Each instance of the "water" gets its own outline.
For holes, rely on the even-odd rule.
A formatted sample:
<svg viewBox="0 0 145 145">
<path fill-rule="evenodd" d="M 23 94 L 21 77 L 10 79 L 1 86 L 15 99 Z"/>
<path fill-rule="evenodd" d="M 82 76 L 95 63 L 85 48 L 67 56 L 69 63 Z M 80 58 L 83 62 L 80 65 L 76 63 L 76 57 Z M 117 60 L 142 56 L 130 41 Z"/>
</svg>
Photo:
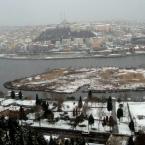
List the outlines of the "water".
<svg viewBox="0 0 145 145">
<path fill-rule="evenodd" d="M 3 83 L 7 81 L 24 77 L 29 76 L 47 71 L 48 69 L 61 68 L 80 68 L 85 67 L 89 68 L 94 67 L 105 67 L 110 66 L 126 68 L 127 67 L 128 68 L 132 67 L 134 68 L 138 68 L 142 66 L 145 66 L 145 55 L 141 55 L 137 56 L 120 57 L 116 58 L 117 57 L 111 58 L 85 58 L 69 59 L 65 59 L 45 60 L 18 60 L 6 59 L 0 58 L 0 90 L 4 91 L 2 92 L 7 92 L 7 90 L 3 87 Z M 145 93 L 144 91 L 136 95 L 140 96 L 141 94 L 143 97 Z M 27 96 L 29 93 L 31 92 L 27 92 Z"/>
</svg>

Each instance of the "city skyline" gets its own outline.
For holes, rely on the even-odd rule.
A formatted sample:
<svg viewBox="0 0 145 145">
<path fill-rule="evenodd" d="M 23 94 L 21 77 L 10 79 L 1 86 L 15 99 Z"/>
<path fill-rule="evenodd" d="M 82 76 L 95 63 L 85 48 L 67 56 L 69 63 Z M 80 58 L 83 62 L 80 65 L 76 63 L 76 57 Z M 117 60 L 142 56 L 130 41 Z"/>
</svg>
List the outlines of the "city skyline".
<svg viewBox="0 0 145 145">
<path fill-rule="evenodd" d="M 127 20 L 144 21 L 143 15 L 145 12 L 144 7 L 145 1 L 141 0 L 133 0 L 135 1 L 129 0 L 108 0 L 110 1 L 102 0 L 72 0 L 60 0 L 62 1 L 54 0 L 36 0 L 24 0 L 15 0 L 11 1 L 5 0 L 6 1 L 0 0 L 0 26 L 5 26 L 26 25 L 39 25 L 55 23 L 59 23 L 65 18 L 69 21 L 71 22 L 76 21 L 91 21 L 112 20 Z"/>
</svg>

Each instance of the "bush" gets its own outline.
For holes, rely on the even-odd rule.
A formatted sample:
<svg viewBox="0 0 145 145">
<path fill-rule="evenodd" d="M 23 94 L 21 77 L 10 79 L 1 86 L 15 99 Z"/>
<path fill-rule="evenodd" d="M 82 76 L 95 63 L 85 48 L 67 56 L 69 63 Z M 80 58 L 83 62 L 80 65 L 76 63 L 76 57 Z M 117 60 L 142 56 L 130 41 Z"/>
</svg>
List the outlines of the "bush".
<svg viewBox="0 0 145 145">
<path fill-rule="evenodd" d="M 80 125 L 78 126 L 80 127 L 86 127 L 86 125 L 84 124 Z"/>
<path fill-rule="evenodd" d="M 90 128 L 93 130 L 97 130 L 97 128 Z"/>
<path fill-rule="evenodd" d="M 67 100 L 70 101 L 74 101 L 75 99 L 75 97 L 73 96 L 69 97 L 67 97 Z"/>
<path fill-rule="evenodd" d="M 56 107 L 57 107 L 57 103 L 53 102 L 53 106 Z"/>
<path fill-rule="evenodd" d="M 57 117 L 55 118 L 55 122 L 57 122 L 61 119 L 58 117 Z"/>
</svg>

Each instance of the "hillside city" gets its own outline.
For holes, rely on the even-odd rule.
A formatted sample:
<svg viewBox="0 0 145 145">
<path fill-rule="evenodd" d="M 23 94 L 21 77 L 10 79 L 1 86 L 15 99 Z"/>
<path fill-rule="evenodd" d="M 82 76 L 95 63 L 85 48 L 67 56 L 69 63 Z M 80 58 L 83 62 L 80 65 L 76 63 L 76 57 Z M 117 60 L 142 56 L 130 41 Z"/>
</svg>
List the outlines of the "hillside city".
<svg viewBox="0 0 145 145">
<path fill-rule="evenodd" d="M 60 23 L 61 24 L 45 25 L 36 26 L 4 27 L 0 27 L 0 53 L 3 54 L 35 55 L 42 54 L 46 54 L 50 57 L 52 54 L 63 53 L 80 53 L 80 55 L 87 56 L 91 55 L 96 56 L 118 56 L 136 54 L 140 54 L 144 53 L 145 49 L 145 40 L 144 42 L 145 34 L 145 24 L 143 23 L 113 21 L 111 22 L 105 22 L 75 23 L 70 23 L 65 20 Z"/>
</svg>

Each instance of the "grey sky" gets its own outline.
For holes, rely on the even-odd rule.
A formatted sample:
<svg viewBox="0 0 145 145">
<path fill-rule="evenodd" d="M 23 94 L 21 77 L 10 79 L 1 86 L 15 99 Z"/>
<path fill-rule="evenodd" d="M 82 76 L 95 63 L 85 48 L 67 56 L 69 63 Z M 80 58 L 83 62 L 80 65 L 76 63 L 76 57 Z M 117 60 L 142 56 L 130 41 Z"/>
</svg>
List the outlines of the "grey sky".
<svg viewBox="0 0 145 145">
<path fill-rule="evenodd" d="M 65 12 L 65 17 L 66 17 L 68 21 L 86 21 L 103 20 L 118 19 L 116 20 L 122 19 L 141 20 L 145 20 L 145 0 L 0 0 L 0 25 L 27 25 L 40 24 L 59 23 L 63 18 Z"/>
</svg>

